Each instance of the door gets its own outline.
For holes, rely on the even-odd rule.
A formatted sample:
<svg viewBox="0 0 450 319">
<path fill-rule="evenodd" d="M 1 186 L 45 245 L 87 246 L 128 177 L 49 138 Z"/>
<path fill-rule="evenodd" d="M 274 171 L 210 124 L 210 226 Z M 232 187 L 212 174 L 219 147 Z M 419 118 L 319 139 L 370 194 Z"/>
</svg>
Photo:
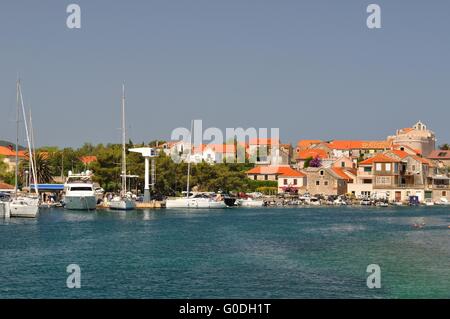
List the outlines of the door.
<svg viewBox="0 0 450 319">
<path fill-rule="evenodd" d="M 395 194 L 395 200 L 396 202 L 400 202 L 401 200 L 401 191 L 396 191 Z"/>
</svg>

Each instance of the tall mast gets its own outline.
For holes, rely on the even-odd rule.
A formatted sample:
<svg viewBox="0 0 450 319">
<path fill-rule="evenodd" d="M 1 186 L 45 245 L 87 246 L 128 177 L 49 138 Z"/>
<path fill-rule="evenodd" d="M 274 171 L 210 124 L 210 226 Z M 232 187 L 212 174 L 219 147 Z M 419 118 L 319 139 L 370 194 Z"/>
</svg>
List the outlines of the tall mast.
<svg viewBox="0 0 450 319">
<path fill-rule="evenodd" d="M 31 161 L 30 160 L 31 167 L 31 171 L 33 178 L 34 188 L 37 195 L 39 194 L 38 192 L 37 177 L 34 163 L 34 159 L 31 145 L 30 136 L 28 129 L 28 125 L 27 125 L 25 109 L 23 99 L 21 88 L 19 82 L 18 88 L 18 92 L 19 92 L 22 111 L 23 116 L 26 135 L 29 153 L 29 154 Z"/>
<path fill-rule="evenodd" d="M 193 125 L 193 121 L 192 119 L 191 124 L 190 138 L 189 147 L 190 147 L 189 150 L 188 165 L 187 182 L 187 193 L 186 195 L 187 199 L 189 197 L 190 187 L 190 173 L 191 163 L 192 145 L 192 141 Z"/>
<path fill-rule="evenodd" d="M 37 168 L 35 152 L 36 148 L 35 147 L 35 142 L 33 125 L 32 118 L 32 113 L 31 108 L 30 106 L 29 115 L 30 130 L 31 142 L 31 148 L 34 155 L 33 157 L 34 167 Z M 31 179 L 31 175 L 30 173 L 30 177 Z"/>
<path fill-rule="evenodd" d="M 123 83 L 122 88 L 122 192 L 124 197 L 126 194 L 126 189 L 127 185 L 126 180 L 126 147 L 125 145 L 126 141 L 125 120 L 125 86 Z"/>
<path fill-rule="evenodd" d="M 17 198 L 18 186 L 18 176 L 19 162 L 18 158 L 19 144 L 19 113 L 20 115 L 19 108 L 19 91 L 20 79 L 18 79 L 16 83 L 16 101 L 17 105 L 16 122 L 16 139 L 15 152 L 16 150 L 15 159 L 15 198 Z"/>
</svg>

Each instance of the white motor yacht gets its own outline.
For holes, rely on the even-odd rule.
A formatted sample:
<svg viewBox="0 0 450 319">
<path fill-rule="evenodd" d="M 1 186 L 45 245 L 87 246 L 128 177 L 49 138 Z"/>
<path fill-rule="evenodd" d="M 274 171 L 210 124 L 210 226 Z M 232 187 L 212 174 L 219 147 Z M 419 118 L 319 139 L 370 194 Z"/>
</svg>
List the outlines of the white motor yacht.
<svg viewBox="0 0 450 319">
<path fill-rule="evenodd" d="M 69 175 L 64 186 L 65 195 L 64 198 L 65 208 L 71 210 L 95 210 L 97 203 L 97 198 L 95 192 L 94 186 L 92 180 L 92 175 L 90 171 L 86 171 L 85 173 L 79 174 L 73 174 L 69 171 Z"/>
</svg>

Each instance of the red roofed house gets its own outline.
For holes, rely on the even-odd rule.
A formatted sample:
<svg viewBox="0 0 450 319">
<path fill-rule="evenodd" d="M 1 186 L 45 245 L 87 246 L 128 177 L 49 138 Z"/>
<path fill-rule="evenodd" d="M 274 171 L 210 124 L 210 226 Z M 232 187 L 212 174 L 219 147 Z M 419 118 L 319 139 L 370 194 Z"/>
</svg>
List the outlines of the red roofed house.
<svg viewBox="0 0 450 319">
<path fill-rule="evenodd" d="M 0 157 L 2 157 L 4 162 L 8 165 L 8 170 L 12 172 L 15 168 L 15 160 L 16 154 L 15 150 L 13 146 L 10 147 L 0 146 Z M 22 150 L 21 149 L 18 153 L 19 160 L 26 159 L 27 157 L 26 152 Z"/>
<path fill-rule="evenodd" d="M 350 140 L 335 140 L 328 143 L 328 147 L 330 148 L 332 152 L 331 157 L 338 157 L 345 156 L 353 158 L 361 158 L 359 157 L 367 158 L 381 152 L 391 149 L 392 142 L 388 141 L 372 141 Z"/>
<path fill-rule="evenodd" d="M 350 180 L 351 182 L 351 177 L 344 172 L 342 168 L 327 168 L 321 167 L 317 168 L 313 167 L 309 167 L 301 171 L 306 174 L 307 184 L 307 190 L 310 194 L 317 195 L 342 195 L 347 193 L 347 185 Z"/>
<path fill-rule="evenodd" d="M 450 150 L 434 150 L 426 157 L 430 160 L 440 169 L 446 169 L 450 168 Z"/>
<path fill-rule="evenodd" d="M 248 178 L 255 180 L 266 181 L 278 181 L 278 190 L 280 193 L 284 192 L 288 190 L 294 190 L 298 191 L 306 186 L 306 175 L 299 171 L 295 170 L 288 166 L 257 166 L 252 169 L 246 172 Z"/>
<path fill-rule="evenodd" d="M 431 197 L 431 191 L 427 191 L 431 180 L 431 162 L 416 155 L 411 155 L 405 151 L 397 150 L 390 150 L 370 158 L 359 163 L 356 180 L 354 184 L 349 185 L 349 191 L 358 197 L 368 197 L 370 196 L 385 197 L 392 201 L 400 202 L 408 200 L 410 196 L 418 196 L 420 201 Z"/>
</svg>

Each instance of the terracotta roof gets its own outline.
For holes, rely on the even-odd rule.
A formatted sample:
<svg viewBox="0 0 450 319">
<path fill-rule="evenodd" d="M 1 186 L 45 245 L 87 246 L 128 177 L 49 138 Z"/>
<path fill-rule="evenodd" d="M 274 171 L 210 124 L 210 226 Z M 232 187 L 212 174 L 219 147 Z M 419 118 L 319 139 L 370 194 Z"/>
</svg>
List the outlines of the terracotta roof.
<svg viewBox="0 0 450 319">
<path fill-rule="evenodd" d="M 14 186 L 1 182 L 0 183 L 0 189 L 5 190 L 10 190 L 14 189 Z"/>
<path fill-rule="evenodd" d="M 450 160 L 450 150 L 433 150 L 428 156 L 429 159 L 438 160 Z"/>
<path fill-rule="evenodd" d="M 291 167 L 285 166 L 258 166 L 246 172 L 246 174 L 255 174 L 260 175 L 258 174 L 276 175 L 288 177 L 304 177 L 305 175 L 303 173 L 293 169 Z"/>
<path fill-rule="evenodd" d="M 15 150 L 16 149 L 11 150 L 10 148 L 4 146 L 0 146 L 0 154 L 1 156 L 5 156 L 12 157 L 16 155 Z M 18 152 L 18 156 L 22 158 L 26 157 L 26 155 L 25 151 L 22 150 Z"/>
<path fill-rule="evenodd" d="M 398 144 L 396 145 L 392 145 L 393 149 L 397 149 L 401 148 L 408 149 L 418 155 L 422 154 L 421 153 L 421 151 L 417 149 L 413 149 L 413 148 L 407 145 L 402 145 Z"/>
<path fill-rule="evenodd" d="M 410 156 L 410 154 L 404 151 L 400 150 L 390 150 L 392 151 L 388 151 L 393 154 L 394 154 L 402 159 L 407 158 L 405 157 Z"/>
<path fill-rule="evenodd" d="M 348 175 L 346 174 L 344 169 L 342 168 L 334 167 L 332 168 L 331 168 L 333 172 L 339 176 L 341 178 L 345 180 L 348 180 L 346 181 L 353 179 Z"/>
<path fill-rule="evenodd" d="M 336 140 L 329 143 L 328 142 L 328 146 L 332 149 L 346 150 L 359 149 L 389 149 L 391 146 L 391 142 L 387 141 L 362 141 L 354 140 L 356 141 L 348 140 Z"/>
<path fill-rule="evenodd" d="M 80 158 L 81 162 L 82 162 L 86 165 L 97 161 L 97 157 L 95 156 L 83 156 Z"/>
<path fill-rule="evenodd" d="M 359 163 L 359 165 L 371 165 L 374 163 L 396 163 L 401 162 L 401 161 L 388 156 L 384 154 L 378 154 L 366 160 Z"/>
<path fill-rule="evenodd" d="M 254 139 L 250 139 L 249 142 L 250 145 L 279 145 L 280 143 L 280 141 L 272 138 L 252 138 Z"/>
<path fill-rule="evenodd" d="M 301 140 L 297 142 L 297 147 L 302 148 L 307 148 L 311 146 L 311 145 L 318 144 L 319 144 L 323 141 L 319 140 Z"/>
<path fill-rule="evenodd" d="M 328 158 L 328 155 L 326 151 L 321 149 L 308 149 L 304 150 L 301 150 L 301 151 L 297 153 L 297 158 L 300 159 L 314 158 L 318 157 L 322 159 L 327 158 Z"/>
<path fill-rule="evenodd" d="M 413 157 L 413 158 L 422 163 L 430 166 L 433 166 L 432 162 L 429 160 L 425 158 L 415 155 L 411 157 Z"/>
</svg>

